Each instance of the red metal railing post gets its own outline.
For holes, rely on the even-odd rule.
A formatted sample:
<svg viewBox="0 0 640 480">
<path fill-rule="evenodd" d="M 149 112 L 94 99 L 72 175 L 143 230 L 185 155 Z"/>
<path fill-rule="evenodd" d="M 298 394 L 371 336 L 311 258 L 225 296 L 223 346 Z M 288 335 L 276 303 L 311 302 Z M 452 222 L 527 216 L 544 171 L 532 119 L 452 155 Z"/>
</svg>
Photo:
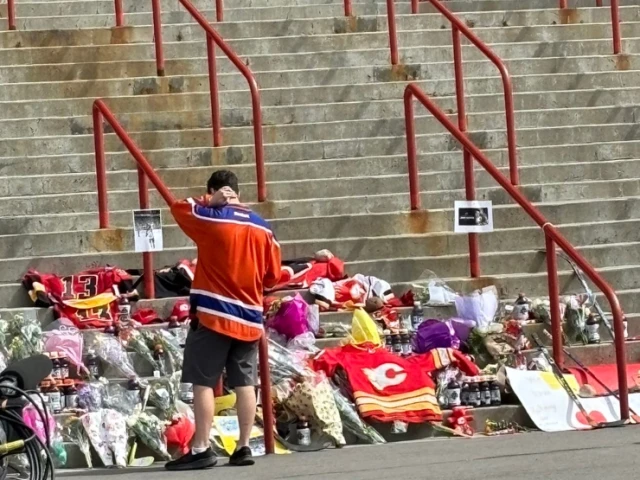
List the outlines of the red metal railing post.
<svg viewBox="0 0 640 480">
<path fill-rule="evenodd" d="M 97 192 L 98 201 L 99 223 L 99 228 L 104 229 L 109 228 L 109 217 L 107 193 L 106 163 L 104 141 L 103 116 L 99 108 L 94 103 L 93 112 L 94 141 L 96 168 Z"/>
<path fill-rule="evenodd" d="M 603 4 L 602 0 L 596 0 L 596 7 L 602 7 L 603 5 Z"/>
<path fill-rule="evenodd" d="M 419 13 L 419 0 L 411 0 L 411 12 L 412 14 L 416 14 Z"/>
<path fill-rule="evenodd" d="M 144 290 L 145 294 L 148 299 L 154 299 L 155 297 L 154 277 L 153 264 L 153 256 L 152 252 L 143 252 L 143 264 Z M 138 188 L 140 209 L 145 210 L 149 209 L 149 198 L 147 177 L 139 164 L 137 169 L 138 175 Z"/>
<path fill-rule="evenodd" d="M 548 281 L 548 292 L 550 304 L 551 327 L 552 333 L 553 352 L 554 360 L 559 367 L 563 368 L 564 363 L 563 350 L 563 340 L 562 321 L 559 306 L 559 300 L 558 273 L 557 268 L 556 245 L 552 238 L 545 232 L 546 254 Z"/>
<path fill-rule="evenodd" d="M 352 7 L 351 0 L 344 0 L 344 8 L 345 16 L 347 17 L 351 17 L 352 15 Z"/>
<path fill-rule="evenodd" d="M 215 148 L 222 144 L 221 127 L 219 100 L 216 57 L 215 45 L 212 37 L 207 34 L 207 46 L 208 68 L 210 91 L 210 97 L 213 132 L 213 144 Z"/>
<path fill-rule="evenodd" d="M 461 132 L 468 132 L 467 120 L 464 89 L 464 79 L 460 32 L 456 25 L 452 25 L 452 38 L 454 58 L 454 71 L 456 95 L 458 126 Z M 471 201 L 475 200 L 475 183 L 473 161 L 469 151 L 463 148 L 463 162 L 466 200 Z M 469 254 L 470 276 L 475 279 L 480 276 L 479 245 L 478 235 L 475 233 L 468 233 Z"/>
<path fill-rule="evenodd" d="M 222 22 L 224 18 L 224 11 L 223 0 L 217 0 L 215 1 L 216 11 L 216 21 L 218 22 Z"/>
<path fill-rule="evenodd" d="M 165 76 L 165 64 L 163 48 L 161 10 L 161 0 L 152 0 L 152 15 L 154 38 L 155 53 L 156 57 L 157 75 L 160 76 Z"/>
<path fill-rule="evenodd" d="M 562 9 L 566 9 L 567 7 L 567 0 L 559 0 L 559 8 Z"/>
<path fill-rule="evenodd" d="M 399 60 L 396 25 L 395 5 L 394 0 L 386 0 L 387 10 L 388 26 L 389 40 L 391 63 L 394 66 L 398 64 Z"/>
<path fill-rule="evenodd" d="M 613 46 L 613 51 L 615 55 L 621 53 L 621 34 L 620 29 L 619 6 L 619 0 L 611 0 L 611 14 L 612 24 Z"/>
<path fill-rule="evenodd" d="M 415 133 L 415 128 L 413 102 L 413 94 L 410 89 L 406 89 L 404 95 L 404 103 L 405 117 L 407 152 L 409 180 L 410 200 L 411 210 L 420 210 L 421 206 L 421 202 L 419 180 L 419 171 L 417 161 L 417 153 Z"/>
<path fill-rule="evenodd" d="M 626 365 L 626 348 L 624 336 L 623 312 L 614 290 L 600 275 L 564 237 L 517 188 L 513 186 L 508 178 L 504 176 L 469 138 L 455 126 L 444 112 L 415 84 L 408 84 L 405 90 L 405 100 L 413 94 L 429 111 L 454 137 L 464 148 L 468 149 L 473 157 L 533 220 L 558 247 L 566 253 L 604 295 L 609 302 L 614 322 L 616 357 L 620 395 L 620 404 L 621 418 L 625 420 L 629 419 L 628 391 Z"/>
<path fill-rule="evenodd" d="M 115 0 L 115 15 L 116 27 L 120 27 L 124 25 L 124 15 L 123 11 L 122 0 Z"/>
<path fill-rule="evenodd" d="M 261 397 L 263 413 L 264 429 L 264 435 L 265 449 L 267 454 L 271 454 L 275 453 L 275 441 L 273 433 L 274 423 L 273 409 L 271 393 L 271 388 L 269 362 L 268 343 L 266 335 L 264 333 L 260 340 L 259 347 L 259 365 L 261 389 Z"/>
<path fill-rule="evenodd" d="M 15 9 L 15 5 L 14 0 L 7 0 L 7 7 L 8 25 L 8 29 L 11 30 L 17 30 L 16 21 Z"/>
</svg>

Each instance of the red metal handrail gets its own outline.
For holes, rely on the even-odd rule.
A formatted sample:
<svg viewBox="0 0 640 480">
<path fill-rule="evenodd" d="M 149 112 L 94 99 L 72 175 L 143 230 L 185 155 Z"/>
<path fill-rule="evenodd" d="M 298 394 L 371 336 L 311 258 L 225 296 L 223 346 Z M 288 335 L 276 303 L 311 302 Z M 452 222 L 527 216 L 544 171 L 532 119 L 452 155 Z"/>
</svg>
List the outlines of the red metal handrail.
<svg viewBox="0 0 640 480">
<path fill-rule="evenodd" d="M 610 0 L 611 14 L 612 27 L 613 49 L 613 53 L 617 54 L 621 53 L 621 34 L 620 30 L 619 7 L 619 0 Z M 564 9 L 568 8 L 567 0 L 559 0 L 559 8 Z M 603 0 L 596 0 L 596 7 L 603 7 Z"/>
<path fill-rule="evenodd" d="M 389 43 L 391 64 L 395 66 L 399 63 L 399 58 L 397 36 L 397 31 L 395 9 L 395 5 L 394 0 L 386 0 L 387 17 L 388 23 Z M 351 0 L 344 0 L 344 11 L 346 17 L 352 17 L 352 4 Z"/>
<path fill-rule="evenodd" d="M 463 65 L 460 32 L 475 46 L 497 67 L 503 82 L 506 123 L 510 177 L 512 185 L 519 185 L 519 178 L 517 160 L 517 150 L 512 82 L 508 69 L 502 60 L 460 19 L 448 9 L 438 0 L 427 0 L 445 17 L 452 23 L 452 41 L 454 53 L 454 64 L 459 127 L 466 132 L 466 109 L 464 99 Z M 411 0 L 412 13 L 418 13 L 419 0 Z"/>
<path fill-rule="evenodd" d="M 147 179 L 149 179 L 169 207 L 177 200 L 155 171 L 140 149 L 118 121 L 103 100 L 97 99 L 93 105 L 93 119 L 99 218 L 99 229 L 109 228 L 109 214 L 107 196 L 106 158 L 105 154 L 103 121 L 106 120 L 137 163 L 140 209 L 149 209 L 149 196 Z M 266 452 L 270 454 L 275 452 L 275 441 L 273 431 L 274 423 L 268 355 L 268 347 L 266 335 L 262 336 L 259 347 L 261 395 L 264 420 L 264 436 Z M 147 298 L 155 298 L 152 252 L 143 252 L 144 287 Z"/>
<path fill-rule="evenodd" d="M 11 30 L 17 30 L 16 21 L 15 7 L 15 3 L 14 0 L 7 0 L 7 15 L 8 29 Z"/>
<path fill-rule="evenodd" d="M 542 229 L 545 235 L 549 297 L 551 301 L 551 313 L 554 357 L 558 365 L 563 366 L 562 337 L 562 329 L 558 302 L 553 300 L 559 298 L 558 277 L 556 255 L 556 245 L 562 250 L 583 270 L 585 274 L 602 292 L 610 304 L 614 322 L 616 356 L 620 394 L 620 402 L 621 418 L 627 420 L 629 416 L 623 313 L 614 290 L 587 261 L 541 213 L 493 164 L 467 136 L 466 132 L 453 124 L 442 110 L 415 84 L 409 84 L 405 89 L 404 102 L 408 159 L 411 195 L 419 195 L 419 186 L 413 98 L 418 99 L 429 111 L 470 154 L 524 210 Z"/>
<path fill-rule="evenodd" d="M 207 49 L 213 134 L 213 145 L 218 148 L 222 143 L 221 123 L 215 50 L 216 45 L 224 52 L 227 57 L 247 80 L 252 100 L 257 189 L 259 202 L 264 202 L 267 197 L 266 178 L 264 160 L 264 151 L 262 133 L 262 122 L 260 92 L 257 81 L 253 73 L 242 60 L 215 30 L 211 26 L 207 20 L 189 0 L 178 0 L 205 31 L 207 39 Z M 160 0 L 152 0 L 153 22 L 157 70 L 159 75 L 164 75 L 164 60 L 160 4 Z"/>
<path fill-rule="evenodd" d="M 428 0 L 452 23 L 452 39 L 454 62 L 454 72 L 458 121 L 458 128 L 465 133 L 468 129 L 464 89 L 464 78 L 461 39 L 461 33 L 485 55 L 499 70 L 503 82 L 509 166 L 510 177 L 512 185 L 519 185 L 519 179 L 517 156 L 517 147 L 515 125 L 515 119 L 512 84 L 510 75 L 504 62 L 457 17 L 438 0 Z M 475 195 L 473 163 L 468 151 L 463 149 L 463 164 L 465 181 L 466 199 L 470 201 L 475 200 Z M 480 276 L 479 247 L 477 233 L 469 233 L 468 237 L 470 256 L 470 275 L 475 278 Z M 411 200 L 411 210 L 420 209 L 421 205 L 419 191 L 412 189 Z M 412 13 L 417 13 L 419 0 L 411 0 Z M 410 172 L 410 182 L 416 182 L 418 172 Z"/>
</svg>

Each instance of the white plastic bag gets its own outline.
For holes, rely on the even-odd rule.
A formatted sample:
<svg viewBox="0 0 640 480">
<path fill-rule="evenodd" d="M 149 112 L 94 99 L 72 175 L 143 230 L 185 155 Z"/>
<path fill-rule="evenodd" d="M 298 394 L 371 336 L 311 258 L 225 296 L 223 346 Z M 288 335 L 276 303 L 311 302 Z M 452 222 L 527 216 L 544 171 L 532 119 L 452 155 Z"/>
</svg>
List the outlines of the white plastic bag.
<svg viewBox="0 0 640 480">
<path fill-rule="evenodd" d="M 487 327 L 494 319 L 499 305 L 497 291 L 495 286 L 491 286 L 483 289 L 484 290 L 474 292 L 469 295 L 459 296 L 455 298 L 455 303 L 458 318 L 475 321 L 478 328 Z"/>
</svg>

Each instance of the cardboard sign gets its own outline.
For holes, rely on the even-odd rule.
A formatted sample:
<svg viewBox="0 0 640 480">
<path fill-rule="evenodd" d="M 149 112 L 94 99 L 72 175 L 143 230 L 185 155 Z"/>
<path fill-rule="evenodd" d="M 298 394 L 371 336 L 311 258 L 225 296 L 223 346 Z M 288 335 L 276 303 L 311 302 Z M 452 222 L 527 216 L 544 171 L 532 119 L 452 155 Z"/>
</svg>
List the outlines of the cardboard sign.
<svg viewBox="0 0 640 480">
<path fill-rule="evenodd" d="M 547 432 L 552 432 L 589 429 L 590 425 L 587 420 L 560 384 L 553 373 L 534 371 L 524 371 L 506 368 L 508 378 L 512 389 L 536 426 L 541 430 Z M 597 422 L 612 422 L 620 419 L 619 401 L 613 395 L 593 398 L 580 398 L 580 401 L 591 418 Z M 635 411 L 640 411 L 640 394 L 631 394 L 629 398 L 630 405 Z M 574 391 L 578 392 L 578 383 L 573 375 L 564 375 L 568 382 Z"/>
<path fill-rule="evenodd" d="M 454 233 L 472 233 L 493 232 L 493 210 L 491 201 L 455 201 L 454 208 L 455 213 L 454 228 Z"/>
<path fill-rule="evenodd" d="M 148 210 L 133 210 L 134 239 L 135 252 L 151 252 L 163 250 L 163 235 L 160 209 L 150 209 Z"/>
</svg>

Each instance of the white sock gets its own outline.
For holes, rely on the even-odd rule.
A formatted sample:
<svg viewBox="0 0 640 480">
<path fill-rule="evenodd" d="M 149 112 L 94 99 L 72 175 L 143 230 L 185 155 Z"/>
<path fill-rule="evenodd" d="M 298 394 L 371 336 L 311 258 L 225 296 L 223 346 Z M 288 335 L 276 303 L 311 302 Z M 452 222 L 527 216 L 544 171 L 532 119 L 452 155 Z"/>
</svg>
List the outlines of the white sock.
<svg viewBox="0 0 640 480">
<path fill-rule="evenodd" d="M 191 452 L 194 455 L 200 454 L 205 452 L 208 448 L 206 447 L 192 447 Z"/>
</svg>

